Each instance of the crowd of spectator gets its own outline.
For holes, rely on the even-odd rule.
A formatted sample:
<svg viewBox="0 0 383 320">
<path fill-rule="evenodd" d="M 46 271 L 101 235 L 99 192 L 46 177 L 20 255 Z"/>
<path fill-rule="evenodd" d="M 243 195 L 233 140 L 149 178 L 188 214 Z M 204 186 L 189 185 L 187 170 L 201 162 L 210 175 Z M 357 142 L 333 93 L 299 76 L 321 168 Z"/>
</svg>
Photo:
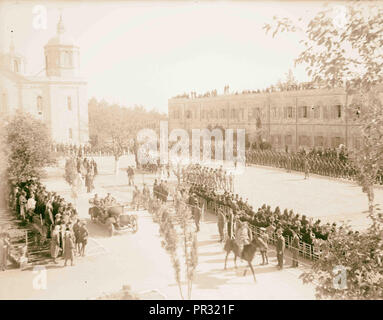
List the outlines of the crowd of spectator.
<svg viewBox="0 0 383 320">
<path fill-rule="evenodd" d="M 69 259 L 73 265 L 75 251 L 80 255 L 85 255 L 85 247 L 87 243 L 88 233 L 84 222 L 79 219 L 77 211 L 71 203 L 67 203 L 64 198 L 54 192 L 49 192 L 41 182 L 37 181 L 31 181 L 21 185 L 13 185 L 9 198 L 9 206 L 25 224 L 31 224 L 34 230 L 40 234 L 41 238 L 40 243 L 46 243 L 50 238 L 51 253 L 54 263 L 57 263 L 56 259 L 61 255 L 64 259 L 66 265 Z"/>
</svg>

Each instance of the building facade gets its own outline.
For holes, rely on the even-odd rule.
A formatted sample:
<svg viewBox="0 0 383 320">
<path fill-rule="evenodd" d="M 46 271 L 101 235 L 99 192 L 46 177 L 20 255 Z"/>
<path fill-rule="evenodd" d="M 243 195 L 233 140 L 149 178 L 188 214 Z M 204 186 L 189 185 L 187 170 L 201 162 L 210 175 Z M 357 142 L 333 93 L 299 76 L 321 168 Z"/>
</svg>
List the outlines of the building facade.
<svg viewBox="0 0 383 320">
<path fill-rule="evenodd" d="M 45 74 L 41 76 L 31 76 L 27 74 L 25 69 L 26 61 L 24 57 L 16 52 L 12 42 L 8 52 L 0 54 L 0 114 L 6 117 L 15 114 L 18 110 L 22 110 L 43 121 L 47 126 L 55 143 L 85 144 L 89 141 L 88 119 L 87 82 L 79 76 L 79 48 L 70 36 L 66 34 L 62 18 L 60 17 L 57 27 L 57 34 L 50 39 L 44 48 L 45 60 Z"/>
<path fill-rule="evenodd" d="M 216 128 L 245 129 L 247 141 L 252 143 L 261 139 L 271 143 L 274 149 L 297 151 L 303 148 L 307 150 L 314 148 L 337 148 L 341 143 L 350 149 L 356 149 L 360 146 L 359 126 L 358 121 L 362 110 L 358 110 L 356 97 L 347 95 L 343 89 L 313 89 L 311 90 L 281 91 L 231 95 L 227 94 L 211 97 L 190 99 L 186 98 L 173 98 L 168 100 L 169 130 L 176 128 L 195 129 Z"/>
</svg>

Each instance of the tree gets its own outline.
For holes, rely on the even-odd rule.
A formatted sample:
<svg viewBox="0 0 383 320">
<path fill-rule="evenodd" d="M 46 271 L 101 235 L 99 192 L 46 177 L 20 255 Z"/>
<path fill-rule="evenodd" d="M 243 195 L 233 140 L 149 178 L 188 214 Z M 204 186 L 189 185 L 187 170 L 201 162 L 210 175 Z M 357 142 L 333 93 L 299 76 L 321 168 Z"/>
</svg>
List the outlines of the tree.
<svg viewBox="0 0 383 320">
<path fill-rule="evenodd" d="M 9 182 L 14 185 L 26 183 L 32 180 L 40 180 L 45 166 L 55 163 L 50 149 L 51 141 L 50 136 L 47 128 L 43 122 L 34 118 L 28 114 L 18 110 L 16 114 L 5 126 L 6 142 L 7 174 Z"/>
<path fill-rule="evenodd" d="M 364 2 L 350 1 L 341 5 L 323 7 L 307 24 L 301 17 L 296 21 L 286 18 L 274 18 L 274 23 L 264 25 L 266 32 L 272 31 L 274 36 L 281 32 L 301 32 L 304 39 L 300 40 L 305 48 L 296 59 L 296 64 L 305 64 L 307 72 L 314 82 L 323 87 L 329 88 L 344 87 L 347 99 L 351 96 L 358 98 L 358 103 L 347 105 L 347 112 L 361 114 L 359 127 L 362 140 L 361 149 L 351 154 L 350 158 L 358 172 L 359 182 L 368 198 L 368 216 L 371 220 L 371 226 L 362 234 L 350 233 L 347 226 L 342 226 L 341 230 L 330 239 L 328 253 L 314 264 L 312 271 L 303 275 L 304 281 L 317 281 L 317 291 L 319 297 L 372 299 L 383 296 L 382 289 L 382 217 L 374 203 L 374 195 L 373 186 L 376 180 L 378 170 L 383 164 L 383 141 L 382 136 L 383 113 L 381 100 L 379 96 L 383 77 L 383 60 L 382 56 L 383 34 L 383 7 L 378 1 Z M 340 290 L 331 286 L 335 276 L 332 271 L 334 264 L 341 264 L 347 271 L 347 289 Z"/>
<path fill-rule="evenodd" d="M 117 174 L 119 169 L 119 158 L 130 148 L 135 154 L 137 163 L 137 153 L 138 147 L 136 141 L 137 133 L 140 129 L 147 128 L 156 129 L 159 125 L 159 121 L 165 118 L 164 114 L 157 113 L 153 110 L 149 112 L 145 110 L 143 106 L 136 106 L 133 108 L 122 107 L 116 104 L 110 105 L 104 100 L 98 101 L 93 97 L 89 102 L 89 123 L 90 137 L 93 147 L 111 151 L 115 158 L 115 174 Z"/>
</svg>

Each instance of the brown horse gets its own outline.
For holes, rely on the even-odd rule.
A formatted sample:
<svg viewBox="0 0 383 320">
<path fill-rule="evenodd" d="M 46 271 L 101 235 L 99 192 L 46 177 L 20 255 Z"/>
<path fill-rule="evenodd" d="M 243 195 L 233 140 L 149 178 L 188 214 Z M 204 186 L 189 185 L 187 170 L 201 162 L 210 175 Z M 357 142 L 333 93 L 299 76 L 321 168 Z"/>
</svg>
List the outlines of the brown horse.
<svg viewBox="0 0 383 320">
<path fill-rule="evenodd" d="M 252 261 L 254 258 L 257 248 L 261 248 L 262 244 L 258 237 L 254 237 L 254 238 L 250 244 L 244 245 L 242 252 L 240 252 L 240 248 L 238 244 L 236 243 L 234 239 L 228 239 L 225 244 L 224 249 L 226 252 L 224 271 L 226 268 L 228 255 L 232 252 L 234 253 L 234 258 L 235 268 L 237 268 L 236 260 L 238 256 L 239 257 L 243 260 L 247 261 L 248 265 L 249 266 L 251 270 L 253 275 L 254 281 L 256 281 L 254 270 L 252 265 Z M 244 273 L 244 277 L 246 275 L 247 269 L 245 269 Z"/>
</svg>

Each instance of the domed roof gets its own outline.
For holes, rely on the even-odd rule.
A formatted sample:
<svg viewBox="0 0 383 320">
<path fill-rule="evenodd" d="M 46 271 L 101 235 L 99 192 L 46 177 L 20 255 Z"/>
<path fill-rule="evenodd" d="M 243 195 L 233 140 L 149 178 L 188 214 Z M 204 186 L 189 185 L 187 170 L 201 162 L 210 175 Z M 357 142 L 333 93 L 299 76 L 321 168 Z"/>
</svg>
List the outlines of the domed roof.
<svg viewBox="0 0 383 320">
<path fill-rule="evenodd" d="M 50 39 L 47 43 L 46 46 L 77 46 L 74 39 L 70 36 L 66 34 L 59 34 Z"/>
<path fill-rule="evenodd" d="M 62 20 L 62 16 L 61 15 L 58 23 L 57 26 L 57 32 L 56 36 L 52 37 L 47 43 L 46 46 L 77 46 L 74 39 L 65 32 L 65 28 Z"/>
</svg>

